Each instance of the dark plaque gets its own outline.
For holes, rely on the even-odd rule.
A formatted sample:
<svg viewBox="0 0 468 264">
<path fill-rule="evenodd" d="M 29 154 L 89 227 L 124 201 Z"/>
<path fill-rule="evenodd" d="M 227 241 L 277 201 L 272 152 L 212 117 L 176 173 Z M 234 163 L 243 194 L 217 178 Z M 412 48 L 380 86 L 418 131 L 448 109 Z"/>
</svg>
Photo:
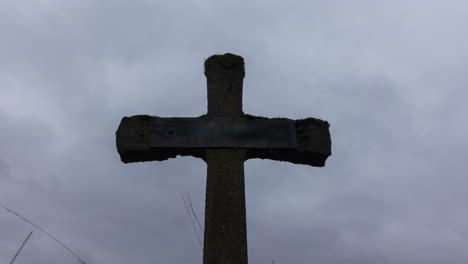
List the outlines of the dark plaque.
<svg viewBox="0 0 468 264">
<path fill-rule="evenodd" d="M 281 119 L 257 119 L 235 118 L 153 118 L 151 129 L 151 147 L 173 147 L 196 148 L 204 147 L 249 148 L 278 148 L 282 149 L 286 148 L 297 149 L 295 125 L 293 120 Z"/>
</svg>

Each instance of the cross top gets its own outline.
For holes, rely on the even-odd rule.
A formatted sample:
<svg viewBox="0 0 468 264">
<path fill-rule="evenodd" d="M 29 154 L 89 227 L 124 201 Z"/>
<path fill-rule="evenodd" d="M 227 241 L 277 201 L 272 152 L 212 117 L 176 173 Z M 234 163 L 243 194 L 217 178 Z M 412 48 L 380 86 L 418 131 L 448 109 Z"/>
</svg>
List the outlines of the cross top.
<svg viewBox="0 0 468 264">
<path fill-rule="evenodd" d="M 234 116 L 238 117 L 243 115 L 242 104 L 243 80 L 245 76 L 244 63 L 244 59 L 240 56 L 229 53 L 222 55 L 214 55 L 207 59 L 204 64 L 207 81 L 208 109 L 207 116 Z"/>
<path fill-rule="evenodd" d="M 242 110 L 242 100 L 243 78 L 245 77 L 244 60 L 241 56 L 227 53 L 223 55 L 213 55 L 206 60 L 204 65 L 207 82 L 208 110 L 207 114 L 199 117 L 185 118 L 163 118 L 155 116 L 142 115 L 123 118 L 116 133 L 117 150 L 123 163 L 156 160 L 160 161 L 179 156 L 191 156 L 202 158 L 207 164 L 207 171 L 205 213 L 205 228 L 203 264 L 247 264 L 247 246 L 244 171 L 243 161 L 252 158 L 270 159 L 314 166 L 323 167 L 327 158 L 331 155 L 331 142 L 328 122 L 314 118 L 295 120 L 283 118 L 266 118 L 244 114 Z"/>
</svg>

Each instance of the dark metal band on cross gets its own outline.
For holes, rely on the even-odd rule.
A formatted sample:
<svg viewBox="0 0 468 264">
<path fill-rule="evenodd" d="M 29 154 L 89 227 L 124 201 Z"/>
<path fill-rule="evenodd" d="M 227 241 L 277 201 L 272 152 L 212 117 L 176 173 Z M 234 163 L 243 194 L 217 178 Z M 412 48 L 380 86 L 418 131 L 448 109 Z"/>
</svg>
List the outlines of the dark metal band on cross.
<svg viewBox="0 0 468 264">
<path fill-rule="evenodd" d="M 154 116 L 142 115 L 123 118 L 116 133 L 117 150 L 123 163 L 146 161 L 160 161 L 179 156 L 191 156 L 202 158 L 207 164 L 207 172 L 203 264 L 247 264 L 247 241 L 244 173 L 244 161 L 253 158 L 269 159 L 313 166 L 323 167 L 327 158 L 331 155 L 331 142 L 328 122 L 313 118 L 294 120 L 283 118 L 265 118 L 244 114 L 242 110 L 242 99 L 243 79 L 245 75 L 243 57 L 228 53 L 223 55 L 213 55 L 205 61 L 205 74 L 207 78 L 208 98 L 208 114 L 194 118 L 163 118 Z"/>
</svg>

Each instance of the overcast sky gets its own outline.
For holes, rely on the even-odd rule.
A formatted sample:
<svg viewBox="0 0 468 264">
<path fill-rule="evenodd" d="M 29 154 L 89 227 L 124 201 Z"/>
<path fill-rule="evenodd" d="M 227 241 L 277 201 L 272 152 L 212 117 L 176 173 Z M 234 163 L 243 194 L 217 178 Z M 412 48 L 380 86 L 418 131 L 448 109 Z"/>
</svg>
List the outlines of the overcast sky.
<svg viewBox="0 0 468 264">
<path fill-rule="evenodd" d="M 0 202 L 46 230 L 71 249 L 88 264 L 159 263 L 202 263 L 202 253 L 181 196 L 188 194 L 199 219 L 204 220 L 206 165 L 200 158 L 180 157 L 168 161 L 122 164 L 115 147 L 115 132 L 123 116 L 149 114 L 167 117 L 192 117 L 206 113 L 206 79 L 203 73 L 203 61 L 211 55 L 229 52 L 243 56 L 246 64 L 243 112 L 255 115 L 296 119 L 314 117 L 330 121 L 332 155 L 323 168 L 265 160 L 250 160 L 245 163 L 248 247 L 249 263 L 302 264 L 360 264 L 443 263 L 460 264 L 468 262 L 467 159 L 468 106 L 466 102 L 468 78 L 468 1 L 407 0 L 236 1 L 183 0 L 179 1 L 99 1 L 83 0 L 5 1 L 0 2 Z M 35 231 L 15 263 L 80 263 L 77 259 L 54 240 L 11 213 L 0 208 L 0 263 L 8 263 L 30 231 Z"/>
</svg>

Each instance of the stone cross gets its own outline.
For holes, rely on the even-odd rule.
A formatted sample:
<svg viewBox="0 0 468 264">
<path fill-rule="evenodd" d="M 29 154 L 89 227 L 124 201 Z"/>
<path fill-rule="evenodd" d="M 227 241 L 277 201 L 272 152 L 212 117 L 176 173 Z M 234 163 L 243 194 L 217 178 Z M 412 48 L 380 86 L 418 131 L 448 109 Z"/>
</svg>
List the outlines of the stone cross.
<svg viewBox="0 0 468 264">
<path fill-rule="evenodd" d="M 204 67 L 207 80 L 208 113 L 199 117 L 185 118 L 164 118 L 155 116 L 141 115 L 123 118 L 116 133 L 116 146 L 122 162 L 160 161 L 179 156 L 193 156 L 203 159 L 207 164 L 207 168 L 203 264 L 247 264 L 247 243 L 244 174 L 244 161 L 253 158 L 269 159 L 313 166 L 323 167 L 327 158 L 331 155 L 331 142 L 328 122 L 313 118 L 294 120 L 283 118 L 266 118 L 244 114 L 242 110 L 242 99 L 243 79 L 245 75 L 243 57 L 228 53 L 223 55 L 213 55 L 205 61 Z"/>
</svg>

